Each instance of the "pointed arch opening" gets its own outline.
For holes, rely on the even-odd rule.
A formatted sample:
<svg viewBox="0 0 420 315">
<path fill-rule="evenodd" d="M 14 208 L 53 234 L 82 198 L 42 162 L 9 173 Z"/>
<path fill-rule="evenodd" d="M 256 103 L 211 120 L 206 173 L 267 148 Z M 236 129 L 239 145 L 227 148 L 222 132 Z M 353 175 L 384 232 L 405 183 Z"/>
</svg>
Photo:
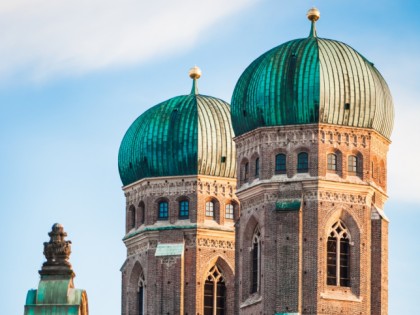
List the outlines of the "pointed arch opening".
<svg viewBox="0 0 420 315">
<path fill-rule="evenodd" d="M 336 221 L 330 229 L 327 241 L 327 285 L 350 287 L 350 235 L 348 230 L 344 223 L 340 220 Z"/>
<path fill-rule="evenodd" d="M 139 262 L 136 262 L 131 272 L 129 289 L 128 293 L 129 307 L 132 311 L 134 315 L 142 315 L 146 314 L 146 284 L 145 275 L 142 267 Z"/>
<path fill-rule="evenodd" d="M 221 270 L 218 265 L 215 265 L 208 271 L 204 286 L 204 315 L 222 315 L 226 314 L 226 285 L 225 278 Z"/>
<path fill-rule="evenodd" d="M 259 226 L 257 226 L 254 231 L 253 238 L 252 237 L 251 258 L 251 289 L 250 294 L 254 293 L 259 292 L 260 288 L 261 263 L 261 234 Z"/>
</svg>

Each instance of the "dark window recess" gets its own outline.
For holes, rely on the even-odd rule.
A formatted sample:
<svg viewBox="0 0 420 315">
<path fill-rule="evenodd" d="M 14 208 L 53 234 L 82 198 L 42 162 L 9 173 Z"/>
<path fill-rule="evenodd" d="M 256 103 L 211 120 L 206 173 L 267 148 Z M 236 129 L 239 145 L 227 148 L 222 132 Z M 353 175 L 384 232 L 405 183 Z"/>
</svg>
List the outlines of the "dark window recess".
<svg viewBox="0 0 420 315">
<path fill-rule="evenodd" d="M 245 116 L 246 118 L 247 114 L 246 110 L 243 110 L 243 116 Z"/>
<path fill-rule="evenodd" d="M 133 228 L 135 227 L 136 223 L 136 216 L 135 209 L 132 205 L 129 210 L 130 214 L 130 227 Z"/>
<path fill-rule="evenodd" d="M 300 173 L 304 173 L 308 172 L 308 153 L 304 152 L 302 152 L 298 154 L 297 172 Z"/>
<path fill-rule="evenodd" d="M 257 292 L 258 288 L 258 279 L 259 259 L 259 254 L 258 252 L 259 242 L 255 242 L 252 251 L 252 282 L 251 293 L 253 293 Z"/>
<path fill-rule="evenodd" d="M 275 174 L 285 174 L 286 172 L 286 155 L 284 154 L 277 154 L 275 158 Z"/>
<path fill-rule="evenodd" d="M 259 159 L 258 157 L 255 161 L 255 177 L 258 178 L 259 176 L 260 167 L 259 163 Z"/>
<path fill-rule="evenodd" d="M 350 108 L 350 103 L 345 103 L 345 107 L 344 105 L 345 110 L 349 110 Z"/>
<path fill-rule="evenodd" d="M 245 163 L 244 168 L 244 181 L 247 181 L 249 177 L 249 163 L 247 163 L 249 162 Z"/>
<path fill-rule="evenodd" d="M 138 290 L 138 308 L 139 312 L 138 313 L 139 315 L 143 315 L 144 313 L 144 291 L 143 286 L 140 286 Z"/>
<path fill-rule="evenodd" d="M 222 156 L 221 159 L 221 163 L 225 163 L 226 161 L 226 156 Z"/>
</svg>

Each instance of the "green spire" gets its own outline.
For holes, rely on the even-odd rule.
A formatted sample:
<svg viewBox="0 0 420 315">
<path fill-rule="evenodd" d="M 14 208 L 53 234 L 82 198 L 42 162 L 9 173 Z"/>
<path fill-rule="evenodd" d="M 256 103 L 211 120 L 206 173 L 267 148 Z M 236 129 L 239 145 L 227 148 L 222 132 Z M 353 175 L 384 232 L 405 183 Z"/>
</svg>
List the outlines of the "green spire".
<svg viewBox="0 0 420 315">
<path fill-rule="evenodd" d="M 317 37 L 316 26 L 315 24 L 317 23 L 314 21 L 312 21 L 311 24 L 311 28 L 310 32 L 309 37 Z"/>
<path fill-rule="evenodd" d="M 197 80 L 196 78 L 193 78 L 193 83 L 192 87 L 191 92 L 190 94 L 194 95 L 198 95 L 199 94 Z"/>
</svg>

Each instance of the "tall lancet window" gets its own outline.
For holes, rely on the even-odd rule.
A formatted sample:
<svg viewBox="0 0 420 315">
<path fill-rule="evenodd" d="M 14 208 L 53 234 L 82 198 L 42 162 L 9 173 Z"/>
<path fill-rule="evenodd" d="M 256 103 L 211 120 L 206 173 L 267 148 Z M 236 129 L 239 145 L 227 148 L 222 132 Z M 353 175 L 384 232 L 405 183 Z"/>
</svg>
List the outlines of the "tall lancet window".
<svg viewBox="0 0 420 315">
<path fill-rule="evenodd" d="M 349 264 L 350 260 L 350 236 L 348 231 L 343 222 L 339 221 L 332 226 L 330 231 L 327 243 L 327 285 L 350 287 L 350 268 Z"/>
<path fill-rule="evenodd" d="M 254 293 L 259 291 L 260 284 L 261 264 L 261 235 L 259 227 L 257 227 L 254 232 L 253 239 L 252 238 L 251 259 L 251 293 Z"/>
<path fill-rule="evenodd" d="M 140 315 L 146 314 L 145 309 L 145 282 L 144 275 L 145 274 L 141 273 L 139 279 L 138 287 L 137 292 L 137 308 L 138 310 L 137 314 Z"/>
<path fill-rule="evenodd" d="M 213 268 L 211 268 L 207 276 L 204 287 L 204 315 L 222 315 L 226 314 L 226 287 L 224 278 L 222 273 L 216 264 Z"/>
</svg>

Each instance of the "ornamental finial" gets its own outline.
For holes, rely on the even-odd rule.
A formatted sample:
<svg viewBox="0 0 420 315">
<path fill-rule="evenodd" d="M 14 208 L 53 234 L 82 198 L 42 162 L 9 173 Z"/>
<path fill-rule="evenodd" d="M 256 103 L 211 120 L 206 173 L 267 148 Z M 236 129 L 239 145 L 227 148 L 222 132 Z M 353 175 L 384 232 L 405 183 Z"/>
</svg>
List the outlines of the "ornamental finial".
<svg viewBox="0 0 420 315">
<path fill-rule="evenodd" d="M 198 79 L 200 78 L 202 73 L 201 69 L 197 66 L 192 67 L 189 71 L 189 74 L 190 78 L 194 79 Z"/>
<path fill-rule="evenodd" d="M 189 75 L 193 80 L 193 84 L 191 92 L 191 94 L 195 94 L 195 95 L 199 94 L 198 90 L 197 81 L 201 76 L 202 72 L 200 68 L 197 66 L 195 66 L 189 70 Z"/>
<path fill-rule="evenodd" d="M 69 259 L 71 252 L 71 241 L 64 240 L 67 234 L 64 230 L 63 226 L 59 223 L 55 223 L 52 227 L 51 231 L 47 234 L 51 237 L 49 242 L 44 242 L 44 254 L 47 261 L 43 264 L 42 269 L 40 272 L 41 275 L 74 275 Z"/>
<path fill-rule="evenodd" d="M 320 17 L 320 12 L 317 8 L 313 7 L 307 12 L 307 17 L 311 22 L 311 30 L 309 36 L 312 37 L 317 37 L 316 29 L 315 25 L 316 21 L 318 21 Z"/>
<path fill-rule="evenodd" d="M 316 22 L 320 17 L 320 12 L 317 8 L 313 7 L 309 10 L 308 10 L 307 14 L 307 18 L 311 21 Z"/>
</svg>

